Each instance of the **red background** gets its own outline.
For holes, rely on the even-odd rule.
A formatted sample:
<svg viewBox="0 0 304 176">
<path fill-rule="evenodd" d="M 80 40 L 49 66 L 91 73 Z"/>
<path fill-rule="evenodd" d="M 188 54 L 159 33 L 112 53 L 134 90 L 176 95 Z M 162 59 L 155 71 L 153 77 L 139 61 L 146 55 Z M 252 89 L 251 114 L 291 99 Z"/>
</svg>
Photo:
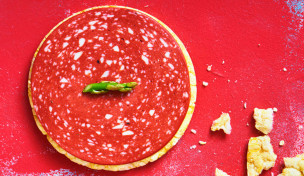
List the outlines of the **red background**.
<svg viewBox="0 0 304 176">
<path fill-rule="evenodd" d="M 182 0 L 178 1 L 164 0 L 146 1 L 142 0 L 118 1 L 89 1 L 85 2 L 76 0 L 37 1 L 33 0 L 23 1 L 10 1 L 0 0 L 0 123 L 0 175 L 20 175 L 24 174 L 41 175 L 149 175 L 213 175 L 216 167 L 221 169 L 232 175 L 246 175 L 246 160 L 247 144 L 250 137 L 263 135 L 254 128 L 254 121 L 252 117 L 254 107 L 264 108 L 277 107 L 278 111 L 275 115 L 274 128 L 270 135 L 275 152 L 278 156 L 275 167 L 268 171 L 264 171 L 262 175 L 277 175 L 283 169 L 283 157 L 296 155 L 304 152 L 304 124 L 304 28 L 304 0 L 280 1 L 276 0 L 242 1 L 220 1 Z M 170 27 L 184 43 L 192 59 L 196 71 L 198 87 L 197 102 L 194 114 L 188 129 L 176 146 L 160 159 L 143 167 L 128 171 L 119 172 L 97 171 L 78 165 L 70 161 L 64 156 L 55 151 L 35 125 L 27 95 L 27 80 L 31 60 L 36 49 L 43 38 L 55 25 L 65 18 L 74 13 L 87 8 L 101 5 L 121 5 L 128 6 L 142 10 L 158 18 Z M 231 117 L 232 135 L 224 135 L 222 131 L 218 132 L 209 132 L 212 121 L 220 116 L 221 112 L 229 112 Z M 203 147 L 198 145 L 199 140 L 208 141 Z M 285 140 L 285 145 L 280 148 L 278 144 L 280 140 Z M 212 72 L 206 72 L 207 65 L 212 65 Z M 206 88 L 201 85 L 202 81 L 210 82 Z M 197 134 L 190 133 L 190 129 L 196 129 Z M 197 149 L 190 149 L 191 145 L 197 145 Z M 247 109 L 242 108 L 245 101 L 247 105 Z M 287 69 L 286 73 L 283 68 Z"/>
</svg>

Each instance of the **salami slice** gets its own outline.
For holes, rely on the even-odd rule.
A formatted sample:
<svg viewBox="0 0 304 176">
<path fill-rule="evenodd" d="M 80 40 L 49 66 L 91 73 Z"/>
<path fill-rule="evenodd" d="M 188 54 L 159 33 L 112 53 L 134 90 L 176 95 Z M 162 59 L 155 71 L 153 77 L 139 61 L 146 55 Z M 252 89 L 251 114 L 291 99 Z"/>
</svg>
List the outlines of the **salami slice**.
<svg viewBox="0 0 304 176">
<path fill-rule="evenodd" d="M 117 170 L 125 170 L 144 165 L 159 158 L 173 146 L 183 134 L 190 121 L 193 112 L 196 95 L 196 86 L 194 70 L 189 56 L 182 43 L 170 29 L 157 19 L 141 11 L 131 8 L 116 6 L 102 6 L 88 9 L 75 14 L 58 24 L 44 39 L 35 53 L 31 68 L 29 80 L 29 97 L 36 122 L 40 130 L 44 133 L 55 148 L 75 162 L 94 169 Z M 101 81 L 137 82 L 138 86 L 131 92 L 125 93 L 115 92 L 99 95 L 81 93 L 85 86 L 92 83 Z"/>
</svg>

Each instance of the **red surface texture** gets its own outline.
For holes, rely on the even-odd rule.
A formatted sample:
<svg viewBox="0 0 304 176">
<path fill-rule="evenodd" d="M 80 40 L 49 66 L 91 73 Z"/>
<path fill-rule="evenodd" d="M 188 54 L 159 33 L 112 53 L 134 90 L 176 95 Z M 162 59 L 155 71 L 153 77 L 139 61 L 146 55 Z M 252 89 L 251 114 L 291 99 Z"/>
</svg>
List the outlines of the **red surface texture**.
<svg viewBox="0 0 304 176">
<path fill-rule="evenodd" d="M 250 137 L 263 135 L 254 128 L 254 121 L 252 117 L 254 107 L 265 108 L 274 107 L 278 108 L 274 121 L 274 128 L 270 135 L 274 150 L 278 157 L 274 168 L 268 171 L 264 171 L 262 175 L 276 175 L 282 171 L 283 165 L 283 157 L 294 156 L 304 152 L 304 92 L 304 0 L 298 0 L 280 1 L 276 0 L 244 1 L 202 1 L 198 0 L 188 1 L 171 1 L 167 0 L 145 1 L 141 0 L 121 1 L 37 1 L 8 1 L 0 0 L 0 7 L 0 113 L 0 175 L 144 175 L 214 175 L 215 168 L 219 168 L 231 175 L 246 175 L 246 160 L 247 144 Z M 143 167 L 133 170 L 116 173 L 105 171 L 96 171 L 78 165 L 70 161 L 64 156 L 55 151 L 35 125 L 27 95 L 27 79 L 32 57 L 36 49 L 43 38 L 57 23 L 72 14 L 90 7 L 109 4 L 128 6 L 142 10 L 154 16 L 164 22 L 178 35 L 185 45 L 192 59 L 196 71 L 198 86 L 198 97 L 194 114 L 188 129 L 176 146 L 160 159 Z M 222 112 L 229 112 L 231 117 L 232 135 L 224 135 L 222 131 L 211 133 L 210 128 L 213 120 L 219 117 Z M 198 140 L 207 141 L 206 145 L 202 146 L 198 144 Z M 286 144 L 282 147 L 278 146 L 280 140 L 284 140 Z M 210 84 L 206 87 L 201 86 L 202 81 L 206 81 Z M 209 73 L 206 69 L 208 65 L 212 65 L 212 69 Z M 195 129 L 198 133 L 192 134 L 189 129 Z M 194 149 L 189 148 L 194 145 L 198 146 Z M 246 101 L 247 108 L 242 107 Z"/>
</svg>

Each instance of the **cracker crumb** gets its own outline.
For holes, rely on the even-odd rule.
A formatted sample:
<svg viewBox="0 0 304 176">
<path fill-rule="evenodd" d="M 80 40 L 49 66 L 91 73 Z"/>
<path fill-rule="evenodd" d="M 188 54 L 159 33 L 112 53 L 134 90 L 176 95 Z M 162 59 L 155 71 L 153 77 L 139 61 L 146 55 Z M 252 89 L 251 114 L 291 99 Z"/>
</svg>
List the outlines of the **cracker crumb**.
<svg viewBox="0 0 304 176">
<path fill-rule="evenodd" d="M 277 155 L 274 153 L 273 148 L 271 144 L 270 137 L 266 135 L 265 136 L 253 137 L 251 137 L 248 144 L 247 159 L 247 175 L 250 176 L 256 176 L 260 175 L 263 170 L 268 170 L 274 166 L 277 158 Z"/>
<path fill-rule="evenodd" d="M 253 116 L 256 122 L 255 125 L 256 129 L 257 129 L 263 133 L 266 134 L 270 133 L 270 132 L 273 128 L 273 120 L 274 116 L 273 113 L 273 109 L 271 108 L 266 109 L 262 109 L 254 108 L 254 112 Z"/>
<path fill-rule="evenodd" d="M 262 44 L 258 44 L 258 47 L 262 46 L 260 45 Z"/>
<path fill-rule="evenodd" d="M 223 64 L 226 62 L 223 60 L 222 63 Z"/>
<path fill-rule="evenodd" d="M 194 145 L 193 145 L 189 148 L 192 149 L 194 149 L 198 146 Z"/>
<path fill-rule="evenodd" d="M 208 86 L 208 82 L 203 81 L 202 85 L 206 87 Z"/>
<path fill-rule="evenodd" d="M 304 172 L 304 166 L 303 168 L 304 158 L 304 153 L 299 155 L 298 155 L 295 157 L 284 157 L 284 161 L 285 167 L 282 172 L 282 173 L 277 176 L 302 176 Z"/>
<path fill-rule="evenodd" d="M 227 81 L 229 84 L 230 80 L 230 79 L 228 79 Z"/>
<path fill-rule="evenodd" d="M 199 141 L 200 146 L 201 145 L 205 145 L 207 143 L 204 141 Z"/>
<path fill-rule="evenodd" d="M 227 134 L 231 134 L 231 130 L 232 130 L 230 122 L 230 117 L 228 113 L 222 113 L 220 117 L 217 119 L 213 121 L 211 128 L 212 131 L 216 131 L 221 129 Z"/>
<path fill-rule="evenodd" d="M 279 146 L 283 146 L 285 143 L 284 139 L 283 141 L 282 139 L 279 143 Z"/>
<path fill-rule="evenodd" d="M 249 124 L 248 121 L 246 125 L 248 128 Z"/>
<path fill-rule="evenodd" d="M 247 107 L 247 103 L 245 101 L 244 105 L 244 109 L 248 108 Z"/>
<path fill-rule="evenodd" d="M 210 72 L 212 68 L 212 65 L 208 65 L 207 70 L 208 71 Z"/>
<path fill-rule="evenodd" d="M 278 110 L 275 106 L 273 109 L 273 112 L 277 112 Z"/>
<path fill-rule="evenodd" d="M 283 70 L 285 72 L 288 70 L 284 67 Z"/>
<path fill-rule="evenodd" d="M 229 175 L 225 172 L 217 168 L 216 168 L 215 172 L 215 176 L 231 176 Z"/>
<path fill-rule="evenodd" d="M 191 133 L 196 134 L 196 130 L 192 129 L 191 128 Z"/>
</svg>

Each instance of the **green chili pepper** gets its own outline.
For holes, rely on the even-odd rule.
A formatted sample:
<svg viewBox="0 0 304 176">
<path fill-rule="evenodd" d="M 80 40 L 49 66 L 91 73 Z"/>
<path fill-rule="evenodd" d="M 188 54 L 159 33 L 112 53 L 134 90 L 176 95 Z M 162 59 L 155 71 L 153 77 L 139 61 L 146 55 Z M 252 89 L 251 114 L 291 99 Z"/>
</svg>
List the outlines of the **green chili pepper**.
<svg viewBox="0 0 304 176">
<path fill-rule="evenodd" d="M 116 82 L 108 81 L 103 81 L 99 83 L 93 83 L 86 86 L 83 91 L 84 93 L 99 94 L 103 94 L 108 92 L 109 91 L 113 91 L 128 92 L 132 91 L 135 86 L 137 86 L 137 84 L 136 82 L 122 83 L 121 84 Z"/>
</svg>

